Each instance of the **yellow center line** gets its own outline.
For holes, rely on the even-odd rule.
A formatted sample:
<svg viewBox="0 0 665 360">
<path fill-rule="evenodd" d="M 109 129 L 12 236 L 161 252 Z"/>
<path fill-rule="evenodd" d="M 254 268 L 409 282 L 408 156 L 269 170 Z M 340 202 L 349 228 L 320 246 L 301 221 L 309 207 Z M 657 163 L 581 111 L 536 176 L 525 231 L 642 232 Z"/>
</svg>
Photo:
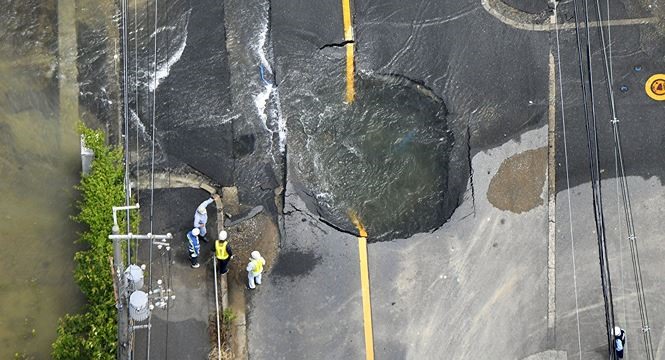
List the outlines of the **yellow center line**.
<svg viewBox="0 0 665 360">
<path fill-rule="evenodd" d="M 374 360 L 373 337 L 371 307 L 369 283 L 369 277 L 367 255 L 367 245 L 365 237 L 358 237 L 360 264 L 361 285 L 362 291 L 362 302 L 363 306 L 364 328 L 365 342 L 366 360 Z"/>
<path fill-rule="evenodd" d="M 345 45 L 346 49 L 346 95 L 345 99 L 348 104 L 352 103 L 355 97 L 354 78 L 354 42 L 353 29 L 350 8 L 350 0 L 342 0 L 344 35 L 344 40 L 348 43 Z"/>
<path fill-rule="evenodd" d="M 367 360 L 374 360 L 373 336 L 372 323 L 370 290 L 367 251 L 367 240 L 366 242 L 367 233 L 363 225 L 358 218 L 357 213 L 353 211 L 349 211 L 349 216 L 353 224 L 357 227 L 360 236 L 358 238 L 360 265 L 361 286 L 363 310 L 365 343 L 366 357 Z"/>
</svg>

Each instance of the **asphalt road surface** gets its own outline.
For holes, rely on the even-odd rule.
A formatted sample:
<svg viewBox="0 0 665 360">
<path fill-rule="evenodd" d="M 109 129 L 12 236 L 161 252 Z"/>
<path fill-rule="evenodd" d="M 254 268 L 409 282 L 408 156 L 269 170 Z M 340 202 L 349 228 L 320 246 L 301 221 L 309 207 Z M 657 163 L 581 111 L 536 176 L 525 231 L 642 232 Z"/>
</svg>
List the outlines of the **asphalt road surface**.
<svg viewBox="0 0 665 360">
<path fill-rule="evenodd" d="M 420 2 L 407 7 L 399 1 L 356 1 L 354 15 L 357 72 L 375 74 L 397 74 L 425 85 L 446 103 L 452 129 L 468 129 L 467 147 L 471 173 L 457 209 L 443 227 L 402 239 L 368 245 L 375 357 L 382 359 L 448 358 L 453 359 L 505 358 L 606 359 L 607 348 L 590 190 L 574 30 L 561 30 L 561 67 L 570 189 L 567 184 L 559 90 L 551 91 L 550 56 L 558 60 L 554 32 L 519 30 L 519 21 L 539 18 L 516 11 L 513 23 L 505 23 L 484 9 L 484 1 Z M 357 238 L 322 224 L 293 186 L 287 186 L 284 222 L 285 231 L 277 264 L 269 264 L 263 285 L 250 295 L 248 332 L 250 359 L 344 359 L 365 357 Z M 657 359 L 660 355 L 665 319 L 657 312 L 664 300 L 658 289 L 663 255 L 657 241 L 662 229 L 658 219 L 663 211 L 662 166 L 658 156 L 663 143 L 662 105 L 647 98 L 642 88 L 648 75 L 663 71 L 664 43 L 651 24 L 612 27 L 612 54 L 616 102 L 624 138 L 624 156 L 632 194 L 650 322 Z M 339 101 L 343 101 L 344 49 L 331 46 L 321 56 L 319 48 L 343 41 L 341 8 L 338 1 L 324 1 L 310 7 L 298 2 L 273 1 L 272 6 L 273 38 L 282 99 L 296 99 L 299 86 L 316 88 L 318 82 L 332 81 L 340 85 Z M 617 324 L 628 332 L 627 358 L 644 358 L 626 231 L 617 210 L 611 131 L 598 35 L 592 35 L 599 126 L 600 152 Z M 549 214 L 547 175 L 548 130 L 555 132 L 556 205 Z M 613 20 L 649 17 L 649 11 L 623 1 L 611 1 Z M 281 109 L 292 125 L 305 103 L 290 102 Z M 559 5 L 559 21 L 571 22 L 570 1 Z M 548 122 L 548 105 L 555 98 L 555 121 Z M 556 221 L 554 237 L 549 237 L 548 218 Z M 289 78 L 301 76 L 312 83 L 289 83 Z M 555 270 L 556 280 L 548 279 L 548 260 Z M 315 62 L 321 57 L 330 60 L 323 66 Z M 299 180 L 287 174 L 289 184 Z M 570 218 L 575 239 L 571 240 Z"/>
</svg>

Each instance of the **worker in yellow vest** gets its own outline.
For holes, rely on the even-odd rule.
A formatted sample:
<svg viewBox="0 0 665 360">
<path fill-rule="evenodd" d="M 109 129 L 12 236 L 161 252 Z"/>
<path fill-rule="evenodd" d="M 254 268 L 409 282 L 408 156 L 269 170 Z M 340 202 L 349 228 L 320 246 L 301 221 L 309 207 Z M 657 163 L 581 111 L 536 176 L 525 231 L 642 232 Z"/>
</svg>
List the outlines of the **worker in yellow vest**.
<svg viewBox="0 0 665 360">
<path fill-rule="evenodd" d="M 258 251 L 252 251 L 250 261 L 247 266 L 248 278 L 248 289 L 255 289 L 256 285 L 261 285 L 262 272 L 264 267 L 266 263 L 265 259 L 262 257 Z"/>
<path fill-rule="evenodd" d="M 218 264 L 218 269 L 222 275 L 228 273 L 228 265 L 230 261 L 233 257 L 233 253 L 228 240 L 228 233 L 223 230 L 219 232 L 219 239 L 215 241 L 215 256 L 217 260 Z"/>
</svg>

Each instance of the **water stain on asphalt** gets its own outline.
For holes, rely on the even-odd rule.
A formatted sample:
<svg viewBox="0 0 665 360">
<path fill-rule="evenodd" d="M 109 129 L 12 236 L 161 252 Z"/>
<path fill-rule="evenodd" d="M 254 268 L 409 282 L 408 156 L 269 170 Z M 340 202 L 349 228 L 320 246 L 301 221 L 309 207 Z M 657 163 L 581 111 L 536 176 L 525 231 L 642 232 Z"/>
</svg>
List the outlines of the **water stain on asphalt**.
<svg viewBox="0 0 665 360">
<path fill-rule="evenodd" d="M 314 252 L 303 252 L 291 250 L 290 251 L 280 252 L 278 259 L 272 271 L 273 274 L 289 277 L 296 277 L 310 273 L 321 260 L 321 257 L 316 255 Z"/>
<path fill-rule="evenodd" d="M 497 208 L 517 213 L 528 211 L 538 206 L 543 204 L 544 200 L 541 196 L 545 180 L 547 161 L 546 163 L 547 151 L 546 147 L 529 150 L 513 156 L 503 161 L 490 183 L 487 193 L 488 201 Z"/>
</svg>

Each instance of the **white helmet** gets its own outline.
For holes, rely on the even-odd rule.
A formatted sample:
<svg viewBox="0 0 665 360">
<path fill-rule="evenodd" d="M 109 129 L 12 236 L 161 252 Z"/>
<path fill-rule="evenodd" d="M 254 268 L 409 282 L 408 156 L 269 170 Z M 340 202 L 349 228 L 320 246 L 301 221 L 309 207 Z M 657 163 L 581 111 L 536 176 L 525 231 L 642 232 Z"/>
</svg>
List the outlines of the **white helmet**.
<svg viewBox="0 0 665 360">
<path fill-rule="evenodd" d="M 621 334 L 621 328 L 619 326 L 615 326 L 614 329 L 614 335 L 616 336 L 620 336 Z"/>
<path fill-rule="evenodd" d="M 206 214 L 207 212 L 206 208 L 204 206 L 200 206 L 197 208 L 197 212 L 201 214 Z"/>
<path fill-rule="evenodd" d="M 251 254 L 252 259 L 258 260 L 261 259 L 261 255 L 260 255 L 259 251 L 253 251 Z"/>
<path fill-rule="evenodd" d="M 223 230 L 219 232 L 219 240 L 226 240 L 228 236 L 228 233 L 225 231 Z"/>
<path fill-rule="evenodd" d="M 197 236 L 201 233 L 200 232 L 199 228 L 195 228 L 191 231 L 192 235 Z"/>
</svg>

